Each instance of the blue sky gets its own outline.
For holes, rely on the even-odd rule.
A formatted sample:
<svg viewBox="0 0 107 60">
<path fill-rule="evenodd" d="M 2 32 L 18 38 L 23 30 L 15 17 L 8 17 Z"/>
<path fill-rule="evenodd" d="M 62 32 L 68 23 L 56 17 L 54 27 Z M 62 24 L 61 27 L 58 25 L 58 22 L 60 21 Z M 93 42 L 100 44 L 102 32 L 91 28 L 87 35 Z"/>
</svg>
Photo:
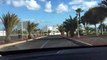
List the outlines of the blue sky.
<svg viewBox="0 0 107 60">
<path fill-rule="evenodd" d="M 74 17 L 76 13 L 75 14 L 75 9 L 79 8 L 80 6 L 84 11 L 82 14 L 83 15 L 85 11 L 89 9 L 90 8 L 99 5 L 96 3 L 98 3 L 102 0 L 0 0 L 0 15 L 1 17 L 3 13 L 4 14 L 8 12 L 14 13 L 18 15 L 20 17 L 21 21 L 24 21 L 29 20 L 36 23 L 39 23 L 39 27 L 41 28 L 46 25 L 50 26 L 53 25 L 60 24 L 66 19 L 64 18 L 68 18 L 70 14 L 73 18 Z M 1 25 L 0 25 L 1 28 L 3 26 Z"/>
</svg>

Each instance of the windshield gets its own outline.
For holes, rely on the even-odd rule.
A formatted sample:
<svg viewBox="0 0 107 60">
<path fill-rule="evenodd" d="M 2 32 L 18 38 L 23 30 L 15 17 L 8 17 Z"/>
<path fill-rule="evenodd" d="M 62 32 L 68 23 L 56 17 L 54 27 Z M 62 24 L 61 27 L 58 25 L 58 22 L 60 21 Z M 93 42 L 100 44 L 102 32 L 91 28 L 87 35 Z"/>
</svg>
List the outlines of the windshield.
<svg viewBox="0 0 107 60">
<path fill-rule="evenodd" d="M 0 0 L 0 51 L 9 51 L 18 50 L 37 49 L 63 47 L 72 47 L 87 46 L 106 45 L 107 45 L 107 5 L 107 0 Z"/>
</svg>

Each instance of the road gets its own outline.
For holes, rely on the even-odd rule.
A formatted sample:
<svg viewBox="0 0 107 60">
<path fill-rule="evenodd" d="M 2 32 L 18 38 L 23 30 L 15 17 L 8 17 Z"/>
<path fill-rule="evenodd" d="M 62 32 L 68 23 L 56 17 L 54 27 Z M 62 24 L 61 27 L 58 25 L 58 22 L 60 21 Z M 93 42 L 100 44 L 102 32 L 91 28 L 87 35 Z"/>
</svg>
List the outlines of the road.
<svg viewBox="0 0 107 60">
<path fill-rule="evenodd" d="M 7 47 L 0 49 L 0 51 L 5 51 L 18 50 L 31 49 L 45 48 L 49 48 L 58 47 L 69 47 L 80 46 L 82 46 L 70 40 L 64 38 L 60 36 L 47 36 L 47 37 L 35 40 L 26 42 L 24 43 L 19 44 Z"/>
</svg>

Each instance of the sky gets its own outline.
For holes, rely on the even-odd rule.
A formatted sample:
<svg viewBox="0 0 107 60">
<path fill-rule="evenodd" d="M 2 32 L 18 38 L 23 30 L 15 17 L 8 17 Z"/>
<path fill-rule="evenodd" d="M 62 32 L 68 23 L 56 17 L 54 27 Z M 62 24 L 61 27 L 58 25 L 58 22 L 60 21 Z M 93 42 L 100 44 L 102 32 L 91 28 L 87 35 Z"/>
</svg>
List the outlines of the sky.
<svg viewBox="0 0 107 60">
<path fill-rule="evenodd" d="M 90 8 L 97 6 L 100 1 L 101 3 L 101 0 L 0 0 L 0 17 L 4 14 L 8 12 L 14 13 L 17 14 L 21 21 L 29 21 L 29 20 L 36 23 L 39 23 L 39 28 L 41 28 L 47 25 L 48 26 L 50 26 L 60 24 L 64 21 L 65 21 L 65 18 L 69 18 L 69 16 L 70 14 L 73 18 L 76 14 L 75 10 L 78 8 L 81 8 L 85 11 L 80 14 L 83 15 L 84 13 L 85 12 Z M 0 28 L 4 27 L 3 26 L 1 23 L 1 19 L 0 21 Z"/>
</svg>

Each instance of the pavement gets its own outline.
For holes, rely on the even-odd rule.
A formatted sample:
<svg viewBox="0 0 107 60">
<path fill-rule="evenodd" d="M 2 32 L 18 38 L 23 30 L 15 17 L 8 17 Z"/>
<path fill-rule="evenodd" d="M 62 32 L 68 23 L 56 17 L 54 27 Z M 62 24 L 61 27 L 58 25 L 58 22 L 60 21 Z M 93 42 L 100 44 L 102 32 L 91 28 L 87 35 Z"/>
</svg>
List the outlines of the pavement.
<svg viewBox="0 0 107 60">
<path fill-rule="evenodd" d="M 25 40 L 13 42 L 5 44 L 0 45 L 0 49 L 10 46 L 13 46 L 14 45 L 23 43 L 34 40 L 34 39 L 27 39 L 29 40 Z M 39 39 L 47 36 L 43 36 L 35 38 L 36 39 Z"/>
<path fill-rule="evenodd" d="M 82 43 L 83 43 L 87 44 L 91 46 L 106 45 L 107 45 L 107 37 L 105 36 L 90 36 L 92 37 L 88 36 L 81 36 L 79 39 L 78 37 L 68 38 Z"/>
<path fill-rule="evenodd" d="M 63 36 L 59 36 L 55 35 L 57 36 L 49 36 L 42 38 L 38 39 L 34 39 L 30 41 L 22 43 L 9 46 L 0 48 L 0 51 L 6 51 L 19 50 L 32 49 L 36 49 L 47 48 L 60 47 L 70 47 L 83 46 L 79 44 L 74 42 L 74 41 L 61 37 Z"/>
</svg>

